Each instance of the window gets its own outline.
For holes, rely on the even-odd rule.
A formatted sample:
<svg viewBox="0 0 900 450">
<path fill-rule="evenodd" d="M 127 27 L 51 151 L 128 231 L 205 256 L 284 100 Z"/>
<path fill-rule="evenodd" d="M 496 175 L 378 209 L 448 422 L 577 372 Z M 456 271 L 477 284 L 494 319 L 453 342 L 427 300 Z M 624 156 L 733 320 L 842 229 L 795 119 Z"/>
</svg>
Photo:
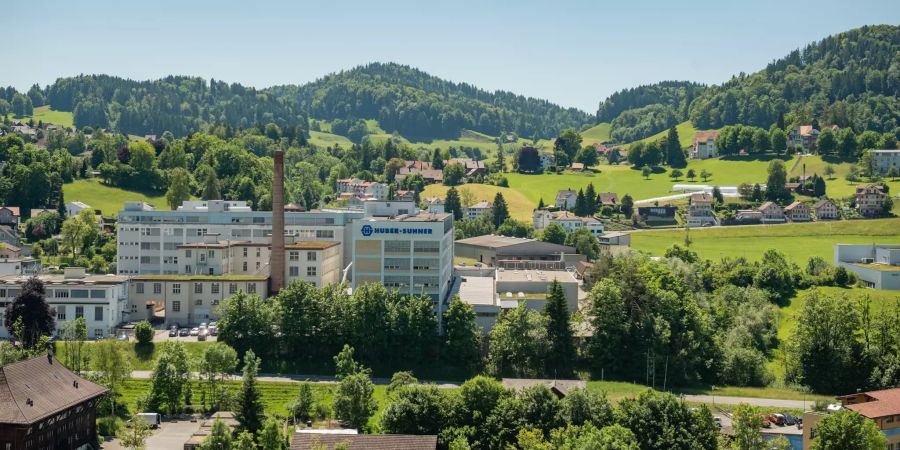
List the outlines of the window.
<svg viewBox="0 0 900 450">
<path fill-rule="evenodd" d="M 248 255 L 248 249 L 249 248 L 245 247 L 243 249 L 242 255 L 243 253 L 243 257 L 247 257 Z"/>
<path fill-rule="evenodd" d="M 181 292 L 181 287 L 180 283 L 176 283 L 172 285 L 172 294 L 180 294 Z"/>
<path fill-rule="evenodd" d="M 188 249 L 186 251 L 186 256 L 187 258 L 191 258 L 192 256 L 192 250 Z"/>
<path fill-rule="evenodd" d="M 216 294 L 218 294 L 220 291 L 220 287 L 219 283 L 212 283 L 211 286 L 211 293 Z"/>
<path fill-rule="evenodd" d="M 385 245 L 384 249 L 385 253 L 408 253 L 410 250 L 410 241 L 385 241 L 384 245 Z"/>
<path fill-rule="evenodd" d="M 289 254 L 289 260 L 292 261 L 298 261 L 299 259 L 299 252 L 297 251 L 290 251 Z"/>
<path fill-rule="evenodd" d="M 69 291 L 65 290 L 55 290 L 54 294 L 54 298 L 68 298 L 69 296 Z"/>
<path fill-rule="evenodd" d="M 245 273 L 248 269 L 248 264 L 245 260 L 242 264 L 242 269 Z"/>
<path fill-rule="evenodd" d="M 316 230 L 316 238 L 321 239 L 325 238 L 332 239 L 334 238 L 334 231 L 332 230 Z"/>
<path fill-rule="evenodd" d="M 61 306 L 57 308 L 57 312 L 56 316 L 58 321 L 62 321 L 66 320 L 66 308 L 65 306 Z"/>
<path fill-rule="evenodd" d="M 76 306 L 75 318 L 78 319 L 78 318 L 82 318 L 84 315 L 84 307 L 82 306 Z"/>
<path fill-rule="evenodd" d="M 261 257 L 261 250 L 260 248 L 256 248 L 256 256 L 257 258 Z"/>
<path fill-rule="evenodd" d="M 96 321 L 102 321 L 103 319 L 103 307 L 99 306 L 97 306 L 96 308 L 95 306 L 94 319 Z"/>
<path fill-rule="evenodd" d="M 255 265 L 257 273 L 259 271 L 261 266 L 259 265 L 261 264 L 258 260 Z"/>
<path fill-rule="evenodd" d="M 208 270 L 208 274 L 210 275 L 214 275 L 214 268 L 210 267 Z"/>
<path fill-rule="evenodd" d="M 162 284 L 160 283 L 154 283 L 153 288 L 154 295 L 155 294 L 161 294 L 162 290 Z"/>
<path fill-rule="evenodd" d="M 247 286 L 247 292 L 250 293 L 256 293 L 256 284 L 254 283 L 248 283 Z"/>
<path fill-rule="evenodd" d="M 233 294 L 237 293 L 237 284 L 235 283 L 230 283 L 229 286 L 229 294 Z"/>
<path fill-rule="evenodd" d="M 136 293 L 139 294 L 143 294 L 144 292 L 144 284 L 142 283 L 137 283 L 136 286 Z"/>
<path fill-rule="evenodd" d="M 203 287 L 202 283 L 195 283 L 194 286 L 194 293 L 197 294 L 202 294 L 203 292 Z"/>
<path fill-rule="evenodd" d="M 202 299 L 196 299 L 195 302 L 195 306 L 202 306 L 203 302 Z"/>
<path fill-rule="evenodd" d="M 94 333 L 95 338 L 102 338 L 104 335 L 104 333 L 102 329 L 96 329 L 95 328 Z"/>
<path fill-rule="evenodd" d="M 180 312 L 181 308 L 181 302 L 179 301 L 173 301 L 172 304 L 172 311 L 175 312 Z"/>
<path fill-rule="evenodd" d="M 291 277 L 295 277 L 299 276 L 299 267 L 294 266 L 290 266 L 292 267 L 289 267 L 289 276 Z"/>
<path fill-rule="evenodd" d="M 192 272 L 192 266 L 190 265 L 185 265 L 185 273 L 187 274 L 191 274 Z"/>
<path fill-rule="evenodd" d="M 215 306 L 219 305 L 219 300 L 217 299 L 213 299 L 212 301 L 212 305 Z"/>
<path fill-rule="evenodd" d="M 317 271 L 315 266 L 311 266 L 307 267 L 307 275 L 308 277 L 312 277 L 316 276 Z"/>
<path fill-rule="evenodd" d="M 316 252 L 310 251 L 311 252 L 307 252 L 307 261 L 315 261 L 317 260 L 317 256 Z"/>
<path fill-rule="evenodd" d="M 213 250 L 209 250 L 208 253 L 208 257 L 210 258 L 214 258 L 215 256 L 215 251 Z"/>
</svg>

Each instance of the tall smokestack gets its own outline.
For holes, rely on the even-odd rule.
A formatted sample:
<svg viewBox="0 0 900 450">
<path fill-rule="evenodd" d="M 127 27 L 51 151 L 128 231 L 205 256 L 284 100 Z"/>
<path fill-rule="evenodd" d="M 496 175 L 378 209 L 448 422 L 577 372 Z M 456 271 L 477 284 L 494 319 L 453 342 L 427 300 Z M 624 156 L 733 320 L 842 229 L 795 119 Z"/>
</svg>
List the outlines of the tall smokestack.
<svg viewBox="0 0 900 450">
<path fill-rule="evenodd" d="M 272 193 L 272 227 L 270 261 L 270 294 L 276 294 L 284 287 L 285 267 L 285 245 L 284 238 L 285 234 L 284 219 L 284 158 L 283 151 L 277 149 L 274 155 L 274 167 Z"/>
</svg>

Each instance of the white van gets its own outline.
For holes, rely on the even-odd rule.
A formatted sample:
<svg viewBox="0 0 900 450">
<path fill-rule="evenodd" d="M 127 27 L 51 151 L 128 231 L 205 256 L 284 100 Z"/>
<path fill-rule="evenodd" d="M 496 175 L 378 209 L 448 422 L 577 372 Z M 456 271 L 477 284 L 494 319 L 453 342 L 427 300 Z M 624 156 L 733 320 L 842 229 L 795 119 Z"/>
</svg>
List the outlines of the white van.
<svg viewBox="0 0 900 450">
<path fill-rule="evenodd" d="M 159 427 L 161 423 L 161 415 L 158 413 L 138 413 L 137 417 L 145 421 L 151 428 L 155 429 Z"/>
</svg>

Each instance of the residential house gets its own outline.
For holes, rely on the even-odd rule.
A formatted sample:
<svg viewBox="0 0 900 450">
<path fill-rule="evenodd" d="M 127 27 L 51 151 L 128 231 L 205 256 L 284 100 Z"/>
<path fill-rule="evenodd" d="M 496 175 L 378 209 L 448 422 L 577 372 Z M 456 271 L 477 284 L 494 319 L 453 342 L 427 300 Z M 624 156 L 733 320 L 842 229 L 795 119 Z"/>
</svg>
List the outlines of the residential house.
<svg viewBox="0 0 900 450">
<path fill-rule="evenodd" d="M 597 237 L 601 245 L 608 246 L 630 246 L 630 233 L 620 232 L 608 232 Z"/>
<path fill-rule="evenodd" d="M 441 214 L 445 212 L 445 206 L 444 208 L 445 201 L 443 198 L 437 197 L 430 197 L 423 200 L 426 205 L 426 209 L 429 213 L 436 214 L 440 213 Z"/>
<path fill-rule="evenodd" d="M 900 149 L 894 149 L 890 150 L 868 150 L 868 152 L 872 154 L 872 170 L 882 175 L 887 175 L 892 168 L 896 168 L 900 172 Z"/>
<path fill-rule="evenodd" d="M 460 164 L 464 166 L 466 173 L 466 177 L 472 177 L 480 175 L 485 176 L 489 173 L 483 161 L 478 161 L 468 158 L 453 158 L 444 162 L 445 166 L 452 164 Z"/>
<path fill-rule="evenodd" d="M 46 449 L 73 449 L 94 448 L 97 443 L 96 408 L 109 389 L 83 378 L 68 368 L 49 353 L 0 367 L 0 438 L 0 448 L 7 450 Z"/>
<path fill-rule="evenodd" d="M 820 199 L 814 204 L 812 208 L 815 214 L 816 220 L 835 220 L 840 218 L 840 214 L 836 205 L 828 199 Z"/>
<path fill-rule="evenodd" d="M 868 184 L 863 186 L 857 186 L 855 196 L 858 213 L 864 217 L 875 217 L 882 214 L 883 206 L 886 195 L 881 185 L 872 184 Z"/>
<path fill-rule="evenodd" d="M 577 192 L 573 190 L 560 190 L 557 194 L 555 202 L 555 206 L 561 209 L 571 210 L 575 206 L 577 198 Z"/>
<path fill-rule="evenodd" d="M 704 132 L 698 132 L 695 136 L 690 152 L 690 157 L 693 159 L 704 159 L 713 158 L 718 156 L 718 150 L 715 142 L 719 135 L 719 132 L 715 131 L 708 131 Z"/>
<path fill-rule="evenodd" d="M 436 169 L 427 169 L 420 172 L 423 177 L 424 181 L 429 184 L 443 183 L 443 171 Z"/>
<path fill-rule="evenodd" d="M 704 192 L 696 192 L 691 195 L 690 199 L 690 203 L 688 207 L 687 224 L 688 227 L 702 227 L 717 224 L 717 220 L 712 208 L 713 200 L 711 194 Z"/>
<path fill-rule="evenodd" d="M 469 219 L 475 219 L 489 213 L 492 207 L 492 203 L 486 200 L 482 200 L 468 207 L 463 207 L 463 214 L 464 218 Z"/>
<path fill-rule="evenodd" d="M 33 208 L 30 212 L 30 218 L 34 218 L 37 217 L 46 212 L 46 213 L 53 212 L 57 212 L 57 210 L 53 209 Z"/>
<path fill-rule="evenodd" d="M 574 171 L 579 172 L 583 171 L 585 169 L 585 165 L 583 163 L 575 162 L 570 165 L 570 170 Z"/>
<path fill-rule="evenodd" d="M 20 223 L 20 208 L 12 206 L 0 206 L 0 224 L 4 225 L 8 225 L 16 229 Z"/>
<path fill-rule="evenodd" d="M 414 201 L 415 197 L 415 190 L 397 190 L 394 194 L 393 201 Z"/>
<path fill-rule="evenodd" d="M 550 213 L 546 220 L 547 222 L 540 229 L 544 228 L 551 223 L 555 223 L 559 225 L 568 233 L 573 232 L 581 228 L 585 228 L 589 230 L 593 236 L 598 236 L 604 233 L 604 224 L 599 220 L 592 217 L 579 217 L 567 211 L 559 211 L 554 213 Z"/>
<path fill-rule="evenodd" d="M 791 130 L 788 135 L 788 147 L 795 147 L 799 146 L 808 152 L 814 151 L 816 148 L 816 143 L 821 130 L 816 122 L 810 125 L 802 125 Z M 833 131 L 836 131 L 840 128 L 836 125 L 832 125 L 827 127 Z"/>
<path fill-rule="evenodd" d="M 761 223 L 763 215 L 762 212 L 757 209 L 743 209 L 735 211 L 735 220 L 744 224 L 749 223 Z"/>
<path fill-rule="evenodd" d="M 66 217 L 72 217 L 77 216 L 81 211 L 87 209 L 91 209 L 91 206 L 82 202 L 78 201 L 69 202 L 65 203 Z"/>
<path fill-rule="evenodd" d="M 21 248 L 17 246 L 10 244 L 0 244 L 0 259 L 16 259 L 20 258 L 21 254 Z"/>
<path fill-rule="evenodd" d="M 619 199 L 617 193 L 609 192 L 603 192 L 598 194 L 598 204 L 601 206 L 610 206 L 614 208 L 617 208 L 619 204 Z"/>
<path fill-rule="evenodd" d="M 555 166 L 556 165 L 555 160 L 555 155 L 551 153 L 543 153 L 540 155 L 541 163 L 541 170 L 545 170 Z"/>
<path fill-rule="evenodd" d="M 780 206 L 773 202 L 769 201 L 762 204 L 757 210 L 762 214 L 761 221 L 763 223 L 783 223 L 786 221 L 784 211 Z"/>
<path fill-rule="evenodd" d="M 783 209 L 785 217 L 793 222 L 806 221 L 812 220 L 810 208 L 805 204 L 799 201 L 795 201 Z"/>
<path fill-rule="evenodd" d="M 0 243 L 17 246 L 19 245 L 19 240 L 18 233 L 7 225 L 0 225 Z"/>
</svg>

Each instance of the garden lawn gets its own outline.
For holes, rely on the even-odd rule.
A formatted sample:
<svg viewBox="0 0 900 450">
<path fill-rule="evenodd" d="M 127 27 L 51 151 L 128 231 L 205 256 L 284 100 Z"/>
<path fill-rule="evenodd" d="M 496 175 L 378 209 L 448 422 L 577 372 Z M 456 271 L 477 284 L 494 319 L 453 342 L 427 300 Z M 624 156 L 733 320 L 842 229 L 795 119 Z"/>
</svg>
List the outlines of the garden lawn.
<svg viewBox="0 0 900 450">
<path fill-rule="evenodd" d="M 36 124 L 40 121 L 46 124 L 54 124 L 66 127 L 73 127 L 73 116 L 72 112 L 60 111 L 53 110 L 48 106 L 42 106 L 33 108 L 33 116 L 15 117 L 11 112 L 8 116 L 9 118 L 25 122 L 32 118 Z"/>
<path fill-rule="evenodd" d="M 887 219 L 834 221 L 830 222 L 794 223 L 774 225 L 750 225 L 690 230 L 691 249 L 697 252 L 701 258 L 717 260 L 723 257 L 745 257 L 751 260 L 759 260 L 767 249 L 776 249 L 783 253 L 792 261 L 803 267 L 810 256 L 818 256 L 833 262 L 834 244 L 847 243 L 900 242 L 900 218 Z M 632 233 L 632 248 L 660 257 L 674 243 L 683 244 L 687 231 L 683 230 L 643 231 Z"/>
<path fill-rule="evenodd" d="M 125 201 L 143 201 L 153 205 L 159 210 L 169 210 L 164 193 L 131 191 L 101 183 L 96 177 L 89 179 L 79 179 L 62 186 L 66 202 L 80 201 L 102 211 L 104 217 L 114 217 L 123 209 Z"/>
<path fill-rule="evenodd" d="M 532 219 L 532 213 L 537 204 L 524 196 L 519 191 L 508 188 L 482 184 L 467 184 L 456 187 L 458 191 L 467 190 L 471 191 L 474 195 L 475 202 L 482 200 L 492 201 L 498 192 L 502 194 L 509 208 L 510 214 L 515 219 L 531 223 Z M 427 185 L 424 191 L 420 194 L 420 198 L 436 197 L 445 198 L 448 186 L 437 184 Z M 552 199 L 549 200 L 545 199 L 545 203 L 552 203 Z"/>
</svg>

